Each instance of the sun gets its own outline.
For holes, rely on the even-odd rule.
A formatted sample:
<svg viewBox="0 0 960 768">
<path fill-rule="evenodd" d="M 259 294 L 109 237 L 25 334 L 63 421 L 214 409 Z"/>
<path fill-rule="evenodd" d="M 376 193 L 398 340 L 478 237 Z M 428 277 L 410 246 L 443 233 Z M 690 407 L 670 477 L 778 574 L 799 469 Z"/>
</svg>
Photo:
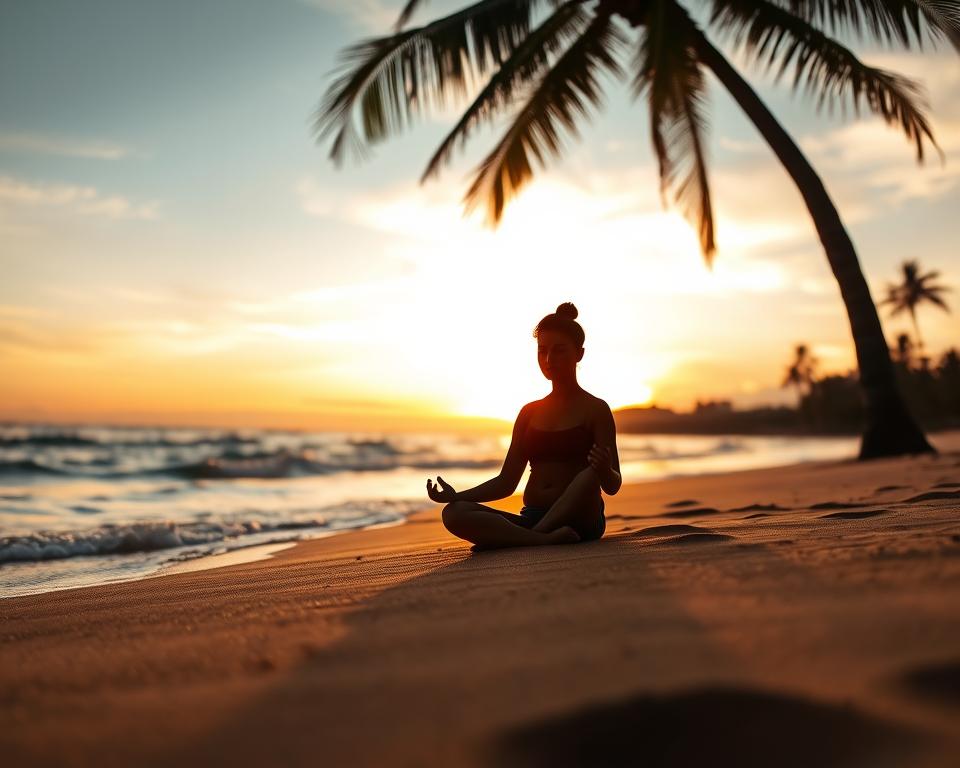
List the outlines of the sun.
<svg viewBox="0 0 960 768">
<path fill-rule="evenodd" d="M 463 416 L 495 418 L 513 422 L 526 403 L 541 399 L 550 392 L 550 384 L 538 370 L 533 370 L 536 364 L 527 364 L 488 371 L 484 376 L 462 382 L 455 406 L 456 413 Z"/>
<path fill-rule="evenodd" d="M 612 410 L 633 407 L 643 407 L 651 405 L 654 399 L 655 391 L 653 385 L 643 381 L 637 382 L 626 377 L 613 380 L 608 387 L 596 387 L 596 394 L 605 400 Z"/>
<path fill-rule="evenodd" d="M 617 407 L 625 407 L 648 406 L 652 404 L 653 400 L 654 391 L 652 386 L 646 383 L 642 383 L 636 386 L 636 394 L 631 402 Z"/>
</svg>

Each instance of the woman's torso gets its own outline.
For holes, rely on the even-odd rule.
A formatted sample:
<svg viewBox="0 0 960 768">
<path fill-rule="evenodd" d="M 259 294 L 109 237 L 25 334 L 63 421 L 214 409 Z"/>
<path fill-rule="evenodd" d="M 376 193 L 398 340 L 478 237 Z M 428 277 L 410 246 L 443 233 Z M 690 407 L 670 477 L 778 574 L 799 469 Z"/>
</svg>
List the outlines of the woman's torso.
<svg viewBox="0 0 960 768">
<path fill-rule="evenodd" d="M 526 427 L 524 439 L 531 470 L 523 495 L 524 504 L 528 506 L 547 508 L 556 501 L 576 475 L 589 464 L 587 456 L 590 448 L 594 442 L 594 398 L 586 393 L 582 399 L 558 407 L 544 400 L 537 403 Z"/>
</svg>

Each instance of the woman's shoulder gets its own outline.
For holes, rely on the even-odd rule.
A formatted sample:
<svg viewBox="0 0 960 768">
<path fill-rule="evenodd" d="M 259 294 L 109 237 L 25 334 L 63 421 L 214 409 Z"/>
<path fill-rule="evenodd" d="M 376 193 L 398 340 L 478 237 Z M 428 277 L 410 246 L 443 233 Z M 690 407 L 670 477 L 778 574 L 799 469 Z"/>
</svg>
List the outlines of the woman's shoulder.
<svg viewBox="0 0 960 768">
<path fill-rule="evenodd" d="M 584 414 L 583 424 L 591 430 L 601 420 L 610 416 L 611 410 L 606 401 L 593 395 L 588 392 L 584 391 L 582 404 L 578 410 Z M 528 423 L 534 414 L 543 414 L 552 410 L 546 406 L 546 398 L 525 403 L 517 417 L 517 423 Z"/>
<path fill-rule="evenodd" d="M 534 414 L 539 411 L 542 400 L 529 402 L 522 406 L 515 421 L 515 426 L 524 429 L 526 428 Z"/>
<path fill-rule="evenodd" d="M 592 429 L 602 420 L 609 418 L 612 413 L 611 409 L 606 401 L 587 392 L 588 400 L 589 425 Z"/>
<path fill-rule="evenodd" d="M 523 405 L 518 415 L 520 417 L 525 417 L 529 418 L 532 414 L 540 410 L 544 401 L 542 399 L 529 402 Z"/>
</svg>

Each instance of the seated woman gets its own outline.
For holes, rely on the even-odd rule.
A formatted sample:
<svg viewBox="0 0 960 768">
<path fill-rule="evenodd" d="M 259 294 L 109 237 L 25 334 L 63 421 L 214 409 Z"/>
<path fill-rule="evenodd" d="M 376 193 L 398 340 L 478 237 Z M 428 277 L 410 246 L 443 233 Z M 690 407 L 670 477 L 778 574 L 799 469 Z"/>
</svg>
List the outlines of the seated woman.
<svg viewBox="0 0 960 768">
<path fill-rule="evenodd" d="M 576 365 L 583 358 L 585 333 L 575 319 L 579 313 L 569 301 L 541 320 L 533 334 L 538 342 L 538 361 L 544 376 L 552 382 L 552 391 L 543 399 L 524 405 L 515 422 L 510 446 L 499 475 L 471 489 L 459 492 L 438 476 L 436 485 L 427 479 L 428 498 L 446 504 L 441 515 L 445 526 L 452 534 L 474 543 L 476 549 L 567 543 L 600 539 L 605 529 L 604 504 L 600 491 L 614 496 L 621 487 L 614 418 L 607 403 L 582 389 L 576 379 Z M 529 460 L 531 473 L 523 495 L 524 506 L 518 516 L 479 503 L 509 497 L 516 489 Z"/>
</svg>

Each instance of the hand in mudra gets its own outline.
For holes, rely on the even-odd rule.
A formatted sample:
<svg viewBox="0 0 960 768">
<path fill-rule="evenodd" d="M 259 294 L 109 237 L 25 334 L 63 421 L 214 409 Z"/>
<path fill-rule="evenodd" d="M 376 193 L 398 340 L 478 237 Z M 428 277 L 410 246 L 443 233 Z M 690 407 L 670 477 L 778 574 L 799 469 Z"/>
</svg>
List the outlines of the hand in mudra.
<svg viewBox="0 0 960 768">
<path fill-rule="evenodd" d="M 609 472 L 612 467 L 612 454 L 609 448 L 594 443 L 590 450 L 588 458 L 588 462 L 598 474 L 602 476 Z"/>
<path fill-rule="evenodd" d="M 429 498 L 434 501 L 440 503 L 448 503 L 454 501 L 456 496 L 456 492 L 454 488 L 443 480 L 440 476 L 437 476 L 437 485 L 434 485 L 429 478 L 426 485 Z"/>
</svg>

